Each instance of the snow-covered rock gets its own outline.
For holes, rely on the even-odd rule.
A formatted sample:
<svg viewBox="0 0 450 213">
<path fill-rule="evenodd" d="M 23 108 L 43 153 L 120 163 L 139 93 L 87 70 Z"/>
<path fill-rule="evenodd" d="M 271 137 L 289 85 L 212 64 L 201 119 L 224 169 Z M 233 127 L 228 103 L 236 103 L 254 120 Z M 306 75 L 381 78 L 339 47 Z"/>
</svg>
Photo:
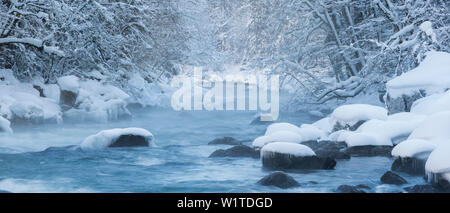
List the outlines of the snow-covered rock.
<svg viewBox="0 0 450 213">
<path fill-rule="evenodd" d="M 309 124 L 304 124 L 300 127 L 297 126 L 293 124 L 287 123 L 275 123 L 268 126 L 265 133 L 265 136 L 270 136 L 274 134 L 279 135 L 283 135 L 277 132 L 291 132 L 300 136 L 301 138 L 299 142 L 298 140 L 298 143 L 303 141 L 316 140 L 326 137 L 326 132 L 318 128 L 317 126 Z M 277 140 L 279 141 L 292 142 L 292 140 Z M 293 134 L 289 134 L 287 135 L 291 135 Z"/>
<path fill-rule="evenodd" d="M 439 112 L 446 111 L 450 110 L 450 89 L 448 92 L 435 94 L 419 99 L 413 103 L 412 107 L 411 108 L 411 112 L 418 114 L 429 115 Z"/>
<path fill-rule="evenodd" d="M 124 90 L 131 96 L 127 103 L 132 104 L 137 104 L 143 107 L 152 106 L 162 106 L 167 105 L 164 103 L 170 103 L 170 97 L 169 93 L 171 92 L 171 88 L 168 88 L 161 84 L 156 83 L 150 83 L 145 80 L 139 73 L 133 73 L 129 78 L 127 88 Z"/>
<path fill-rule="evenodd" d="M 450 138 L 450 111 L 444 111 L 433 114 L 428 117 L 422 122 L 420 124 L 411 134 L 407 139 L 421 139 L 426 140 L 435 144 L 438 145 L 442 143 L 448 143 L 448 139 Z"/>
<path fill-rule="evenodd" d="M 0 85 L 0 115 L 8 119 L 13 123 L 60 123 L 62 120 L 62 114 L 60 108 L 54 99 L 40 97 L 38 91 L 33 88 L 31 84 L 24 84 L 12 85 Z"/>
<path fill-rule="evenodd" d="M 317 157 L 312 149 L 304 145 L 292 143 L 282 142 L 276 142 L 265 145 L 261 150 L 261 155 L 262 163 L 265 168 L 274 169 L 333 169 L 336 164 L 336 160 L 329 158 L 325 158 Z"/>
<path fill-rule="evenodd" d="M 117 129 L 104 130 L 94 135 L 92 135 L 84 139 L 80 146 L 83 150 L 100 149 L 111 147 L 121 147 L 144 146 L 154 146 L 153 135 L 148 131 L 144 129 L 140 128 L 126 128 L 122 129 L 116 128 Z"/>
<path fill-rule="evenodd" d="M 300 130 L 300 128 L 294 124 L 288 123 L 282 122 L 284 123 L 275 123 L 268 126 L 265 133 L 266 137 L 268 135 L 270 135 L 278 131 L 288 131 L 293 132 L 299 134 Z"/>
<path fill-rule="evenodd" d="M 450 139 L 447 139 L 447 143 L 444 144 L 436 148 L 430 155 L 426 163 L 425 167 L 426 175 L 428 182 L 430 182 L 434 185 L 438 186 L 445 189 L 450 189 Z"/>
<path fill-rule="evenodd" d="M 261 148 L 267 144 L 275 142 L 283 142 L 296 143 L 300 143 L 303 141 L 303 137 L 300 135 L 294 132 L 288 131 L 282 130 L 284 131 L 280 131 L 274 132 L 269 135 L 267 135 L 261 136 L 255 139 L 252 144 L 253 147 L 258 149 Z"/>
<path fill-rule="evenodd" d="M 126 107 L 129 95 L 124 92 L 120 89 L 114 86 L 108 84 L 104 84 L 95 80 L 87 80 L 85 81 L 80 81 L 79 84 L 80 88 L 73 108 L 70 109 L 64 113 L 64 119 L 71 122 L 89 121 L 96 122 L 106 122 L 126 118 L 130 118 L 131 114 Z"/>
<path fill-rule="evenodd" d="M 426 159 L 431 152 L 436 148 L 436 145 L 426 140 L 420 139 L 411 139 L 402 142 L 395 147 L 392 151 L 392 156 L 396 157 L 405 158 L 409 157 L 414 158 L 424 158 Z"/>
<path fill-rule="evenodd" d="M 10 126 L 10 121 L 6 119 L 1 116 L 0 117 L 0 132 L 14 133 L 13 132 L 13 131 Z"/>
<path fill-rule="evenodd" d="M 334 123 L 332 122 L 330 117 L 326 117 L 319 120 L 312 124 L 313 125 L 323 131 L 328 134 L 332 132 Z"/>
<path fill-rule="evenodd" d="M 422 61 L 418 67 L 395 78 L 387 82 L 386 86 L 387 88 L 387 97 L 386 104 L 390 114 L 403 111 L 409 111 L 413 102 L 416 100 L 425 96 L 443 92 L 450 88 L 450 54 L 445 52 L 430 51 L 426 54 L 426 58 Z"/>
<path fill-rule="evenodd" d="M 352 104 L 348 105 L 344 105 L 337 108 L 333 111 L 331 115 L 330 120 L 333 126 L 333 131 L 336 131 L 344 129 L 356 130 L 363 122 L 371 119 L 386 120 L 387 118 L 387 110 L 382 107 L 365 104 Z"/>
</svg>

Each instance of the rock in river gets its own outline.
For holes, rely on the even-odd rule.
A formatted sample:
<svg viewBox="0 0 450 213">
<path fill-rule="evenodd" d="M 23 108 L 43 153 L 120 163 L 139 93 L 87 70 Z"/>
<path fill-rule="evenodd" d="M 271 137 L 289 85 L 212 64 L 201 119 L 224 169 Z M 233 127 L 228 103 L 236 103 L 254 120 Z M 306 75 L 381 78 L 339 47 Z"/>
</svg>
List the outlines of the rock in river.
<svg viewBox="0 0 450 213">
<path fill-rule="evenodd" d="M 239 145 L 228 149 L 220 149 L 213 152 L 209 157 L 244 157 L 259 158 L 259 151 L 257 151 L 250 147 L 243 145 Z"/>
<path fill-rule="evenodd" d="M 266 186 L 275 186 L 284 189 L 293 187 L 300 186 L 300 185 L 295 179 L 283 172 L 278 171 L 270 174 L 258 181 L 258 185 L 259 184 Z"/>
<path fill-rule="evenodd" d="M 129 128 L 121 129 L 117 128 L 117 129 L 104 130 L 94 135 L 89 136 L 82 142 L 80 146 L 83 150 L 90 149 L 100 149 L 108 147 L 132 147 L 153 146 L 153 135 L 148 131 L 144 129 L 138 128 Z"/>
<path fill-rule="evenodd" d="M 399 185 L 406 184 L 407 182 L 405 179 L 398 175 L 390 171 L 388 171 L 380 178 L 381 182 L 382 182 L 386 184 L 392 184 Z"/>
<path fill-rule="evenodd" d="M 242 142 L 239 141 L 232 137 L 224 137 L 220 138 L 217 138 L 209 142 L 208 145 L 224 144 L 225 145 L 242 145 Z"/>
</svg>

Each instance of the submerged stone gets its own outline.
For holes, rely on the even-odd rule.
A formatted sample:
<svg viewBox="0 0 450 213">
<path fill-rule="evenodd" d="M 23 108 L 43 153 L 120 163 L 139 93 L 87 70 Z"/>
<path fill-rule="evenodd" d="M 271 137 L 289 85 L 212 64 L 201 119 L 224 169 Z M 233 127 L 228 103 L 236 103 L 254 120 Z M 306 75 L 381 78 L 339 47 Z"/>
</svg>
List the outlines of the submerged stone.
<svg viewBox="0 0 450 213">
<path fill-rule="evenodd" d="M 274 186 L 285 189 L 288 188 L 299 186 L 301 185 L 295 180 L 295 179 L 283 172 L 277 171 L 279 172 L 274 172 L 266 176 L 257 182 L 260 184 L 266 186 Z"/>
<path fill-rule="evenodd" d="M 400 176 L 396 174 L 391 172 L 392 171 L 387 171 L 380 179 L 382 183 L 388 184 L 392 184 L 399 185 L 405 184 L 408 182 L 405 179 Z"/>
<path fill-rule="evenodd" d="M 220 149 L 213 152 L 209 157 L 244 157 L 259 158 L 259 151 L 257 151 L 250 147 L 243 145 L 239 145 L 228 149 Z"/>
<path fill-rule="evenodd" d="M 362 188 L 367 188 L 365 187 L 360 187 L 359 185 L 357 186 L 346 185 L 342 185 L 338 187 L 336 191 L 339 193 L 367 193 L 364 191 L 360 189 Z"/>
</svg>

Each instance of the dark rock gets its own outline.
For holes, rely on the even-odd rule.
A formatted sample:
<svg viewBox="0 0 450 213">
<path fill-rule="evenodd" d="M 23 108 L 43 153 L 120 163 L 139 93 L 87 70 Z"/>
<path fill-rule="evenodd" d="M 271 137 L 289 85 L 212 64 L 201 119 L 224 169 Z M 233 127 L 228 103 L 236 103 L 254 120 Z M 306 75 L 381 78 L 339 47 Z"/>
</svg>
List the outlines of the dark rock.
<svg viewBox="0 0 450 213">
<path fill-rule="evenodd" d="M 416 92 L 412 95 L 408 96 L 409 95 L 401 95 L 403 96 L 396 98 L 392 98 L 388 93 L 387 95 L 386 102 L 386 106 L 388 110 L 388 114 L 392 114 L 400 112 L 410 112 L 413 102 L 421 98 L 426 96 L 425 92 L 422 90 Z"/>
<path fill-rule="evenodd" d="M 450 190 L 445 190 L 438 188 L 435 187 L 429 184 L 426 184 L 422 185 L 416 185 L 412 187 L 407 187 L 403 189 L 409 193 L 450 193 Z"/>
<path fill-rule="evenodd" d="M 45 97 L 43 88 L 37 85 L 33 85 L 33 88 L 37 90 L 38 92 L 39 90 L 39 96 L 41 97 Z"/>
<path fill-rule="evenodd" d="M 359 120 L 361 121 L 357 121 L 355 124 L 351 125 L 347 124 L 344 125 L 337 121 L 333 127 L 332 133 L 340 130 L 348 130 L 353 131 L 357 130 L 360 126 L 366 122 L 365 120 Z"/>
<path fill-rule="evenodd" d="M 314 184 L 318 184 L 318 182 L 314 181 L 310 181 L 307 183 Z"/>
<path fill-rule="evenodd" d="M 424 175 L 425 171 L 425 167 L 426 159 L 412 158 L 407 157 L 405 158 L 399 158 L 395 159 L 391 167 L 391 171 L 404 172 L 410 174 L 420 175 Z"/>
<path fill-rule="evenodd" d="M 264 153 L 262 157 L 262 163 L 265 168 L 272 169 L 294 169 L 294 170 L 298 169 L 302 170 L 303 169 L 332 169 L 336 166 L 336 161 L 332 158 L 326 157 L 326 158 L 315 156 L 296 156 L 288 154 L 269 152 L 271 153 Z"/>
<path fill-rule="evenodd" d="M 365 146 L 357 146 L 349 147 L 345 149 L 345 153 L 346 153 L 352 156 L 368 157 L 377 156 L 382 156 L 391 157 L 391 153 L 393 148 L 392 146 L 379 146 L 367 145 Z"/>
<path fill-rule="evenodd" d="M 307 146 L 309 147 L 315 152 L 318 157 L 329 157 L 335 159 L 350 159 L 350 155 L 346 153 L 343 151 L 347 146 L 345 142 L 322 141 L 307 141 L 302 143 L 302 144 Z"/>
<path fill-rule="evenodd" d="M 446 191 L 450 191 L 450 185 L 449 181 L 445 178 L 444 178 L 442 173 L 428 173 L 425 175 L 425 179 L 429 182 L 435 187 Z"/>
<path fill-rule="evenodd" d="M 382 183 L 388 184 L 392 184 L 399 185 L 405 184 L 408 182 L 405 179 L 400 176 L 396 174 L 391 172 L 392 171 L 387 171 L 380 179 Z"/>
<path fill-rule="evenodd" d="M 342 185 L 337 188 L 337 192 L 342 193 L 367 193 L 359 188 L 361 187 L 356 186 L 346 185 Z"/>
<path fill-rule="evenodd" d="M 359 184 L 357 185 L 356 186 L 356 187 L 362 189 L 366 189 L 370 190 L 371 188 L 368 186 L 363 184 Z"/>
<path fill-rule="evenodd" d="M 259 158 L 259 151 L 257 151 L 250 147 L 243 145 L 239 145 L 225 150 L 224 149 L 220 149 L 213 152 L 209 157 L 244 157 Z"/>
<path fill-rule="evenodd" d="M 224 144 L 225 145 L 242 145 L 242 142 L 239 141 L 232 137 L 225 137 L 221 138 L 217 138 L 209 142 L 208 145 Z"/>
<path fill-rule="evenodd" d="M 122 135 L 115 141 L 110 145 L 108 146 L 111 147 L 138 147 L 149 146 L 149 142 L 148 141 L 145 137 L 141 136 L 128 134 L 129 135 Z"/>
<path fill-rule="evenodd" d="M 65 90 L 61 90 L 60 95 L 60 104 L 63 110 L 65 111 L 73 107 L 74 107 L 78 94 L 75 93 L 71 91 Z"/>
<path fill-rule="evenodd" d="M 283 172 L 281 172 L 277 171 L 279 172 L 274 172 L 266 176 L 257 182 L 260 184 L 266 186 L 275 186 L 284 189 L 293 187 L 300 186 L 300 185 L 295 179 Z"/>
</svg>

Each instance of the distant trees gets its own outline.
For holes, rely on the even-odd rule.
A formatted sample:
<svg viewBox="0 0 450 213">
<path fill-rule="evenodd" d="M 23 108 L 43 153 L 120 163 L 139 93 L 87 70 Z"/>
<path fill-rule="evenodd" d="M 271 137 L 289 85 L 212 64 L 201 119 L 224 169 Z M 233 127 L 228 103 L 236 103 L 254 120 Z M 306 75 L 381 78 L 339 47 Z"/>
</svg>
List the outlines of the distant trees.
<svg viewBox="0 0 450 213">
<path fill-rule="evenodd" d="M 271 67 L 274 72 L 283 74 L 285 78 L 284 83 L 293 82 L 299 85 L 298 90 L 299 97 L 303 98 L 302 102 L 321 103 L 334 99 L 344 99 L 348 97 L 353 97 L 364 91 L 370 90 L 383 92 L 385 80 L 407 71 L 416 66 L 424 58 L 424 53 L 430 50 L 450 51 L 450 6 L 448 1 L 436 0 L 365 0 L 361 1 L 351 0 L 257 0 L 245 2 L 240 10 L 245 7 L 250 7 L 249 13 L 252 19 L 243 23 L 245 27 L 245 49 L 232 51 L 242 55 L 236 55 L 236 59 L 243 63 L 256 67 Z"/>
<path fill-rule="evenodd" d="M 180 15 L 175 1 L 145 0 L 57 0 L 53 1 L 39 0 L 1 0 L 0 9 L 0 67 L 12 69 L 18 78 L 25 79 L 40 75 L 47 81 L 54 81 L 55 77 L 65 74 L 87 75 L 90 71 L 98 71 L 106 76 L 119 83 L 121 79 L 126 79 L 128 71 L 140 72 L 147 81 L 151 82 L 163 77 L 169 76 L 176 72 L 173 65 L 183 57 L 182 53 L 186 48 L 185 40 L 187 36 L 180 24 Z"/>
</svg>

